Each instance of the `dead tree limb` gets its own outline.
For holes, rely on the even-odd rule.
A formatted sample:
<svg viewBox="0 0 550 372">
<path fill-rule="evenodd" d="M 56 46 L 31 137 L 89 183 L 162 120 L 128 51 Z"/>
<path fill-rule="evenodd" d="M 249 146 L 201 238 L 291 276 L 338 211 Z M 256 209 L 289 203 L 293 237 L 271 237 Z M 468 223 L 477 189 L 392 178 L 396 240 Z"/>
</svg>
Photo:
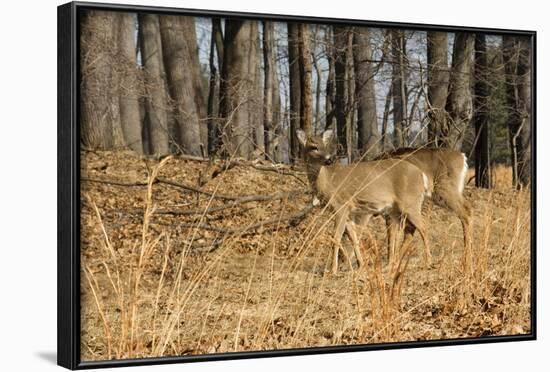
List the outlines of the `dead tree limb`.
<svg viewBox="0 0 550 372">
<path fill-rule="evenodd" d="M 220 227 L 204 224 L 183 223 L 179 223 L 177 227 L 190 228 L 196 228 L 213 231 L 236 235 L 240 235 L 245 232 L 255 230 L 259 228 L 274 224 L 280 222 L 288 222 L 289 226 L 294 226 L 298 224 L 314 207 L 312 203 L 310 203 L 304 208 L 296 213 L 281 217 L 275 217 L 264 220 L 241 228 L 235 229 L 231 229 Z"/>
<path fill-rule="evenodd" d="M 202 190 L 200 188 L 188 185 L 163 178 L 157 178 L 157 183 L 161 183 L 186 190 L 210 196 L 215 198 L 227 200 L 235 200 L 239 198 L 238 196 L 227 195 L 223 194 L 214 193 Z"/>
<path fill-rule="evenodd" d="M 220 206 L 212 207 L 205 209 L 184 210 L 178 209 L 172 209 L 166 208 L 155 211 L 155 214 L 166 214 L 183 216 L 194 215 L 199 215 L 212 213 L 221 211 L 227 209 L 232 208 L 239 205 L 257 201 L 269 201 L 282 199 L 298 195 L 298 192 L 281 192 L 271 195 L 251 195 L 238 198 L 229 203 Z"/>
<path fill-rule="evenodd" d="M 291 171 L 288 167 L 280 165 L 264 165 L 240 159 L 237 159 L 223 162 L 223 163 L 212 166 L 212 168 L 206 170 L 199 178 L 199 185 L 202 186 L 211 180 L 217 177 L 227 171 L 237 166 L 247 166 L 260 171 L 274 172 L 280 175 L 284 175 L 293 177 L 303 184 L 307 185 L 305 181 L 301 179 L 298 175 L 305 175 L 305 172 Z"/>
<path fill-rule="evenodd" d="M 81 177 L 81 180 L 84 181 L 94 183 L 106 184 L 111 185 L 129 187 L 133 187 L 146 186 L 149 184 L 146 182 L 128 182 L 112 180 L 97 179 L 85 177 Z"/>
<path fill-rule="evenodd" d="M 240 198 L 239 196 L 236 196 L 214 193 L 202 190 L 199 188 L 159 177 L 155 179 L 154 184 L 160 183 L 183 189 L 189 191 L 206 195 L 216 198 L 226 200 L 236 200 Z M 147 186 L 147 182 L 128 182 L 112 180 L 96 179 L 92 178 L 82 177 L 81 180 L 88 182 L 106 184 L 111 185 L 128 187 Z"/>
</svg>

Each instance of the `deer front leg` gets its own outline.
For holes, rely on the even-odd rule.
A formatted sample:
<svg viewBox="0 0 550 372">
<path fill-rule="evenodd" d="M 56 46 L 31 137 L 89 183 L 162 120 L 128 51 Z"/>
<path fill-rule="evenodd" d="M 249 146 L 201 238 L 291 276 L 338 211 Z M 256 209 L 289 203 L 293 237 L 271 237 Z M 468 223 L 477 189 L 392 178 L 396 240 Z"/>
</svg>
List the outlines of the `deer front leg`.
<svg viewBox="0 0 550 372">
<path fill-rule="evenodd" d="M 346 231 L 349 237 L 352 242 L 356 257 L 358 265 L 358 268 L 361 268 L 364 264 L 362 256 L 360 246 L 360 242 L 357 233 L 357 225 L 352 221 L 348 221 L 345 226 L 346 227 Z"/>
<path fill-rule="evenodd" d="M 346 222 L 349 215 L 349 210 L 341 210 L 335 213 L 335 221 L 334 246 L 333 251 L 332 274 L 335 275 L 338 270 L 338 259 L 339 251 L 342 247 L 341 245 L 342 237 L 346 227 Z"/>
<path fill-rule="evenodd" d="M 352 242 L 358 263 L 358 266 L 361 267 L 365 264 L 363 260 L 361 249 L 361 240 L 363 236 L 364 230 L 368 224 L 372 216 L 371 214 L 363 214 L 360 218 L 358 223 L 351 221 L 346 224 L 346 231 Z"/>
</svg>

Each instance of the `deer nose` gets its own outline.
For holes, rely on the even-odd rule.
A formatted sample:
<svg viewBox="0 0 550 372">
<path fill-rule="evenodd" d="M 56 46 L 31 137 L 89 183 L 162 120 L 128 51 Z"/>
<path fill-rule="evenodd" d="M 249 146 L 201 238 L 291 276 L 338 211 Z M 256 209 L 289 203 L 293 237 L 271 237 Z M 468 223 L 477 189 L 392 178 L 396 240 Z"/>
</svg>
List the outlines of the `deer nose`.
<svg viewBox="0 0 550 372">
<path fill-rule="evenodd" d="M 332 164 L 333 163 L 333 159 L 332 156 L 328 155 L 326 155 L 325 158 L 325 164 L 328 165 Z"/>
</svg>

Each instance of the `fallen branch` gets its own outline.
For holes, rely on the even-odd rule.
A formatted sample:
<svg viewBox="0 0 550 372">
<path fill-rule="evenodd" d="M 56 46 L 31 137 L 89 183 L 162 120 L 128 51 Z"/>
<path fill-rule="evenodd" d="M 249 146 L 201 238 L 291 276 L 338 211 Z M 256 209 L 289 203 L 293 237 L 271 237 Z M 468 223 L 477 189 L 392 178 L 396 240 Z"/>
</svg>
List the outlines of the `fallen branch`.
<svg viewBox="0 0 550 372">
<path fill-rule="evenodd" d="M 306 175 L 306 172 L 291 171 L 291 168 L 285 165 L 281 164 L 265 165 L 241 159 L 236 159 L 234 160 L 225 160 L 220 163 L 209 166 L 203 174 L 199 177 L 199 185 L 202 186 L 211 180 L 217 177 L 227 171 L 237 166 L 247 166 L 260 171 L 265 171 L 293 177 L 303 184 L 306 185 L 305 181 L 301 179 L 298 175 Z M 181 157 L 184 159 L 189 160 L 194 160 L 204 162 L 208 161 L 208 159 L 201 158 L 190 156 Z"/>
<path fill-rule="evenodd" d="M 196 187 L 177 182 L 162 178 L 157 178 L 153 183 L 155 184 L 160 183 L 183 189 L 189 191 L 198 193 L 210 196 L 215 198 L 227 200 L 236 200 L 240 198 L 239 196 L 235 196 L 215 193 L 208 192 Z M 81 177 L 81 180 L 88 182 L 106 184 L 118 186 L 129 187 L 148 186 L 147 182 L 128 182 L 112 180 L 98 179 L 89 178 L 85 177 Z"/>
<path fill-rule="evenodd" d="M 120 186 L 129 187 L 146 186 L 149 184 L 146 182 L 129 182 L 110 180 L 96 179 L 85 177 L 81 177 L 81 180 L 84 181 L 88 182 L 106 184 Z"/>
<path fill-rule="evenodd" d="M 238 236 L 239 237 L 252 235 L 256 233 L 258 228 L 263 228 L 263 232 L 274 230 L 278 226 L 272 226 L 281 222 L 286 222 L 290 226 L 295 226 L 301 222 L 314 207 L 313 203 L 308 203 L 303 209 L 295 213 L 287 215 L 288 216 L 270 218 L 241 228 L 235 229 L 226 228 L 203 224 L 182 223 L 178 224 L 178 227 L 189 228 L 195 228 L 223 233 L 225 237 L 221 239 L 217 239 L 209 243 L 194 245 L 194 248 L 200 248 L 209 247 L 208 252 L 215 250 L 219 245 L 223 243 L 228 235 Z"/>
<path fill-rule="evenodd" d="M 184 210 L 178 209 L 170 209 L 166 208 L 155 211 L 155 214 L 167 214 L 184 216 L 191 215 L 199 215 L 212 213 L 235 207 L 242 204 L 259 201 L 269 201 L 282 199 L 298 195 L 298 192 L 281 192 L 271 195 L 251 195 L 238 198 L 229 203 L 220 206 L 212 207 L 205 209 Z"/>
<path fill-rule="evenodd" d="M 222 194 L 214 193 L 202 190 L 200 188 L 173 181 L 163 178 L 158 177 L 156 181 L 159 183 L 170 185 L 174 187 L 181 188 L 188 191 L 192 191 L 198 193 L 210 196 L 215 198 L 227 200 L 235 200 L 239 198 L 238 196 L 234 196 Z"/>
</svg>

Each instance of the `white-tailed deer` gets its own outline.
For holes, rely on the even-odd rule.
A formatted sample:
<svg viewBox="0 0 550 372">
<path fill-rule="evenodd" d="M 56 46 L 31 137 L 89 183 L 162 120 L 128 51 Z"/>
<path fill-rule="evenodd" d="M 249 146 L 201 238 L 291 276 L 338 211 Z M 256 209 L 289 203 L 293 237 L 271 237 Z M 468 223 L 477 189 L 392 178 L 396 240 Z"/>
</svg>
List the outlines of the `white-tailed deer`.
<svg viewBox="0 0 550 372">
<path fill-rule="evenodd" d="M 405 242 L 418 230 L 424 242 L 424 258 L 427 264 L 432 263 L 428 240 L 421 213 L 421 209 L 425 195 L 429 194 L 429 179 L 418 167 L 409 162 L 398 159 L 387 159 L 348 165 L 330 164 L 336 152 L 334 130 L 326 130 L 322 136 L 308 137 L 303 131 L 297 130 L 297 137 L 303 148 L 308 178 L 317 196 L 328 203 L 335 215 L 334 245 L 332 267 L 333 275 L 337 272 L 339 251 L 342 247 L 341 238 L 346 231 L 352 242 L 359 267 L 363 264 L 360 249 L 360 242 L 357 229 L 358 225 L 362 227 L 366 226 L 373 215 L 384 215 L 390 226 L 394 227 L 405 221 Z M 390 229 L 388 235 L 396 229 Z M 393 250 L 392 243 L 389 250 Z M 390 238 L 389 242 L 395 241 Z"/>
<path fill-rule="evenodd" d="M 450 210 L 456 214 L 460 220 L 463 228 L 465 256 L 463 257 L 468 257 L 467 252 L 471 251 L 471 207 L 469 202 L 464 198 L 463 193 L 465 183 L 465 179 L 468 168 L 466 154 L 454 150 L 439 148 L 402 148 L 380 155 L 377 159 L 397 158 L 406 160 L 415 165 L 428 177 L 431 191 L 433 196 L 433 201 L 437 204 Z"/>
</svg>

